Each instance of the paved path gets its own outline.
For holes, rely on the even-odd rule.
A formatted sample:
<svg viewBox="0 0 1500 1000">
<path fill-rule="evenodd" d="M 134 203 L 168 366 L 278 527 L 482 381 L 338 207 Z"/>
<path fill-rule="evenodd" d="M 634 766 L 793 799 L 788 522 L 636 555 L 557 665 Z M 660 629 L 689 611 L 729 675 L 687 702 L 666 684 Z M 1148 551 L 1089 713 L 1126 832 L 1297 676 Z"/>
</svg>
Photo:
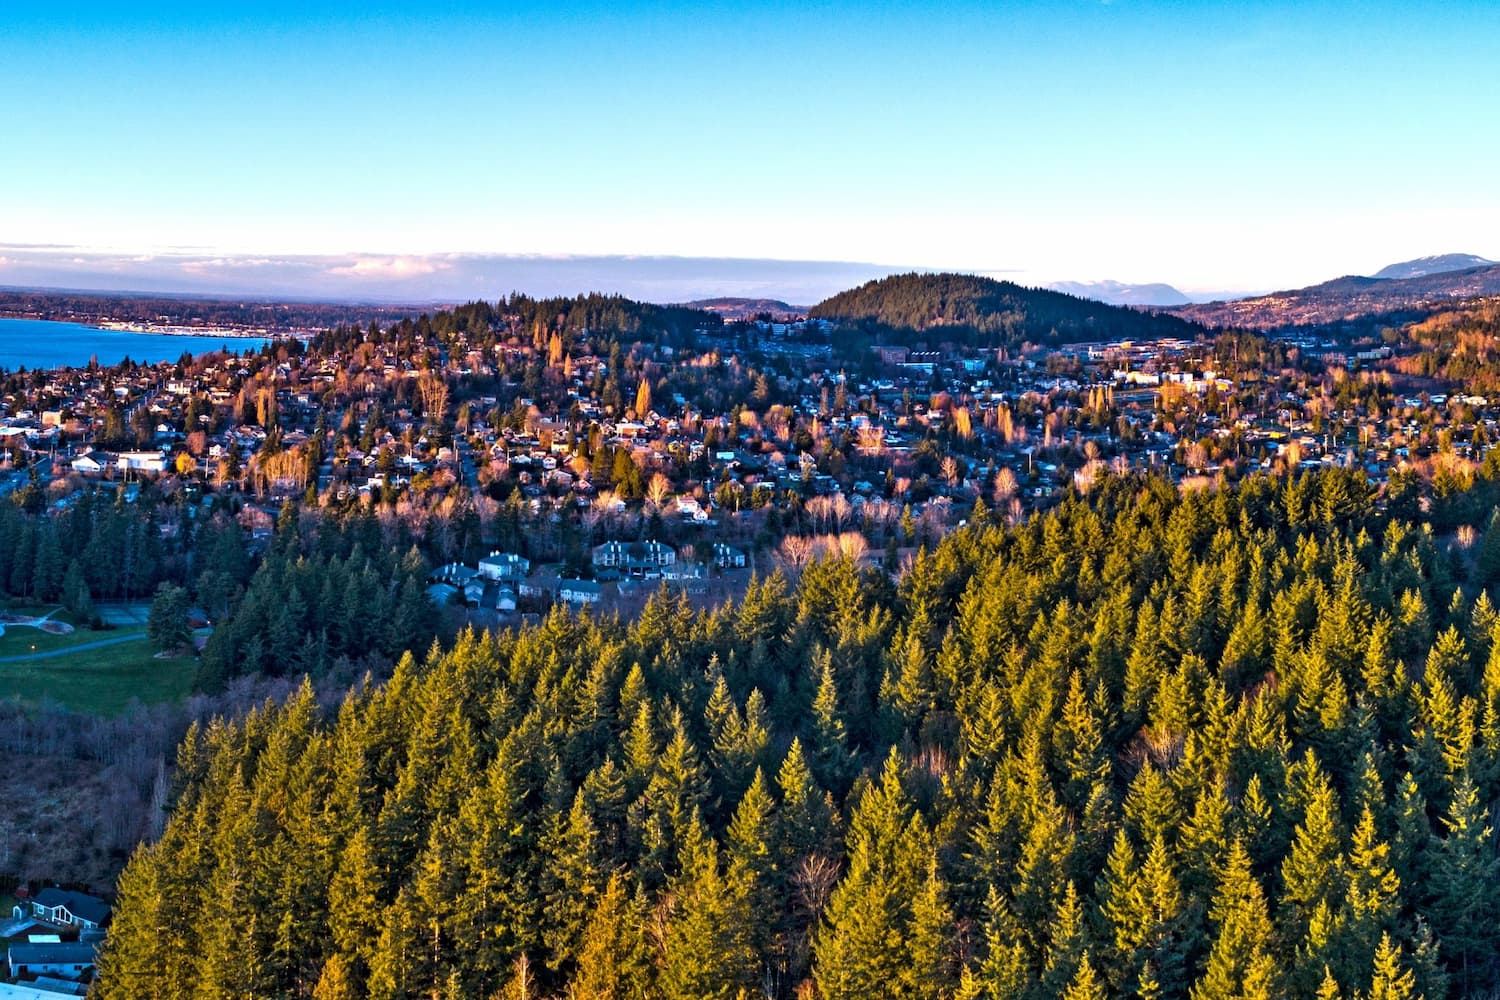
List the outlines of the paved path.
<svg viewBox="0 0 1500 1000">
<path fill-rule="evenodd" d="M 144 639 L 144 635 L 138 634 L 109 638 L 53 650 L 49 650 L 30 654 L 0 657 L 0 665 L 6 664 L 25 663 L 34 660 L 64 656 L 77 652 L 112 646 Z"/>
</svg>

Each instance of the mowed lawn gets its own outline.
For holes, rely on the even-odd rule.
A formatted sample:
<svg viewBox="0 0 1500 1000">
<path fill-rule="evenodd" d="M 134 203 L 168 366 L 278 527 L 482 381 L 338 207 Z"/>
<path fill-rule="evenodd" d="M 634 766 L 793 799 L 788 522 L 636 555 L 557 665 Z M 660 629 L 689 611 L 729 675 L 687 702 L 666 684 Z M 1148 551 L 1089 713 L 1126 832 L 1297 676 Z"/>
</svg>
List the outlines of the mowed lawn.
<svg viewBox="0 0 1500 1000">
<path fill-rule="evenodd" d="M 0 637 L 0 698 L 18 697 L 25 702 L 38 703 L 49 699 L 76 710 L 105 715 L 119 714 L 134 699 L 147 703 L 180 700 L 190 692 L 197 664 L 193 656 L 158 660 L 142 626 L 94 632 L 80 629 L 66 636 L 53 636 L 31 627 L 7 626 L 5 635 Z M 31 655 L 77 647 L 107 640 L 116 644 L 33 660 Z M 4 662 L 8 657 L 23 657 L 19 662 Z"/>
</svg>

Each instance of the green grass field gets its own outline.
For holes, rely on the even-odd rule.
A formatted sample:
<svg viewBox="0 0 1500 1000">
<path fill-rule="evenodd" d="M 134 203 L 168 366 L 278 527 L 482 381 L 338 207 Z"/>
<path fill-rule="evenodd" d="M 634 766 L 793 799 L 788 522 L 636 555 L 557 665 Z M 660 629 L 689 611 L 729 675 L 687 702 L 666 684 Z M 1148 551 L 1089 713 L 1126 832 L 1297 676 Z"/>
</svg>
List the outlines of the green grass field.
<svg viewBox="0 0 1500 1000">
<path fill-rule="evenodd" d="M 32 627 L 5 625 L 5 635 L 0 638 L 0 659 L 11 656 L 25 656 L 34 651 L 39 654 L 134 634 L 145 636 L 145 629 L 140 627 L 100 631 L 96 632 L 81 628 L 68 635 L 52 635 Z"/>
<path fill-rule="evenodd" d="M 141 626 L 94 632 L 81 629 L 67 636 L 54 636 L 29 627 L 9 626 L 0 640 L 0 698 L 18 697 L 33 704 L 49 699 L 76 710 L 105 715 L 119 714 L 133 698 L 145 703 L 180 700 L 190 692 L 196 668 L 193 656 L 157 660 Z M 31 655 L 126 638 L 117 644 L 52 657 L 31 659 Z M 19 662 L 3 662 L 10 657 L 23 657 Z"/>
</svg>

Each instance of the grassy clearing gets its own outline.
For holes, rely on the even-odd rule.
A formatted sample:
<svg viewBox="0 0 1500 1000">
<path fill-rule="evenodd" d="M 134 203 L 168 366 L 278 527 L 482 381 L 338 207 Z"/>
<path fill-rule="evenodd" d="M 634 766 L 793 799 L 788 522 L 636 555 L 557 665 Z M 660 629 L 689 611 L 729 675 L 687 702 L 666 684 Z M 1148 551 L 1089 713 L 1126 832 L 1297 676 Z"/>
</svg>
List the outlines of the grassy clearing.
<svg viewBox="0 0 1500 1000">
<path fill-rule="evenodd" d="M 146 631 L 144 627 L 140 627 L 95 631 L 80 628 L 67 635 L 53 635 L 29 626 L 5 625 L 5 636 L 0 637 L 0 659 L 12 656 L 26 656 L 33 652 L 40 654 L 106 640 L 111 640 L 134 635 L 144 638 Z"/>
<path fill-rule="evenodd" d="M 0 638 L 0 657 L 11 655 L 27 656 L 34 641 L 38 653 L 51 649 L 70 648 L 98 640 L 134 636 L 129 642 L 54 657 L 0 664 L 0 698 L 18 697 L 29 704 L 49 699 L 76 710 L 105 715 L 117 715 L 134 699 L 147 703 L 181 700 L 191 691 L 197 661 L 191 656 L 158 660 L 142 629 L 122 629 L 100 632 L 80 631 L 68 636 L 50 636 L 32 629 L 15 629 Z"/>
</svg>

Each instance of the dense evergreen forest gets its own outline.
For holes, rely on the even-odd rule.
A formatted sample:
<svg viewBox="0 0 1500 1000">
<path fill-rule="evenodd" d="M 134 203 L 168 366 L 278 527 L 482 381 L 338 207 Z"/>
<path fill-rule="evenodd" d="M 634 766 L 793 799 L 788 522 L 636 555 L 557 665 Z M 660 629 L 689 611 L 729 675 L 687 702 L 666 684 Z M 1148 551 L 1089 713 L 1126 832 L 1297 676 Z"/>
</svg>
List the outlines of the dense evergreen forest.
<svg viewBox="0 0 1500 1000">
<path fill-rule="evenodd" d="M 1199 328 L 1176 317 L 1132 310 L 1045 289 L 1029 288 L 976 275 L 911 273 L 880 279 L 836 295 L 811 308 L 810 317 L 849 325 L 877 337 L 910 343 L 914 334 L 928 332 L 928 338 L 981 347 L 1018 347 L 1024 343 L 1049 345 L 1085 341 L 1193 336 Z"/>
<path fill-rule="evenodd" d="M 191 732 L 179 754 L 172 818 L 159 842 L 141 847 L 125 872 L 96 991 L 100 997 L 666 997 L 990 997 L 1480 997 L 1500 986 L 1497 860 L 1490 815 L 1500 784 L 1500 616 L 1483 586 L 1500 579 L 1500 529 L 1438 537 L 1410 504 L 1387 509 L 1361 475 L 1335 471 L 1184 494 L 1162 479 L 1102 478 L 1088 495 L 1012 528 L 984 513 L 912 563 L 898 581 L 840 558 L 809 565 L 796 583 L 764 578 L 737 605 L 699 614 L 664 593 L 633 624 L 553 613 L 536 626 L 406 655 L 388 684 L 360 686 L 338 708 L 322 708 L 311 693 Z"/>
<path fill-rule="evenodd" d="M 196 593 L 206 612 L 219 622 L 203 649 L 196 685 L 201 691 L 218 692 L 233 678 L 244 675 L 325 675 L 333 665 L 371 661 L 389 665 L 406 649 L 422 649 L 433 640 L 437 627 L 437 611 L 422 588 L 428 567 L 411 534 L 398 525 L 386 531 L 367 510 L 350 512 L 348 516 L 300 515 L 295 505 L 285 504 L 270 548 L 251 575 L 243 554 L 232 570 L 204 569 Z"/>
<path fill-rule="evenodd" d="M 423 589 L 429 563 L 419 547 L 423 539 L 397 520 L 380 521 L 368 508 L 300 512 L 294 504 L 284 504 L 272 544 L 256 559 L 240 525 L 225 512 L 208 514 L 199 522 L 145 490 L 137 502 L 127 503 L 121 490 L 100 489 L 80 492 L 75 502 L 46 516 L 28 507 L 34 488 L 26 487 L 19 503 L 0 504 L 0 598 L 64 606 L 80 624 L 100 625 L 96 602 L 160 597 L 164 590 L 180 595 L 182 604 L 173 614 L 181 645 L 186 645 L 186 602 L 191 599 L 215 628 L 201 656 L 196 688 L 217 695 L 236 676 L 324 675 L 337 666 L 347 677 L 370 665 L 388 666 L 406 649 L 424 649 L 436 635 L 438 613 Z"/>
<path fill-rule="evenodd" d="M 111 492 L 97 491 L 82 492 L 75 503 L 48 517 L 38 516 L 45 496 L 32 485 L 22 488 L 15 503 L 0 504 L 0 598 L 13 597 L 44 602 L 63 602 L 86 619 L 93 599 L 137 598 L 150 595 L 160 581 L 180 577 L 184 571 L 186 549 L 192 543 L 179 535 L 164 540 L 156 507 L 150 504 L 130 505 Z"/>
<path fill-rule="evenodd" d="M 688 343 L 695 331 L 722 326 L 722 319 L 716 314 L 685 306 L 659 305 L 635 301 L 619 295 L 590 294 L 571 297 L 535 298 L 517 292 L 494 303 L 478 301 L 414 319 L 407 317 L 381 331 L 377 326 L 367 329 L 347 325 L 320 334 L 309 343 L 312 350 L 325 353 L 352 352 L 362 343 L 425 344 L 434 339 L 452 348 L 460 346 L 455 334 L 463 334 L 462 345 L 470 350 L 492 348 L 517 333 L 533 335 L 538 349 L 546 349 L 550 335 L 569 338 L 593 335 L 646 340 L 662 338 L 675 343 Z"/>
</svg>

